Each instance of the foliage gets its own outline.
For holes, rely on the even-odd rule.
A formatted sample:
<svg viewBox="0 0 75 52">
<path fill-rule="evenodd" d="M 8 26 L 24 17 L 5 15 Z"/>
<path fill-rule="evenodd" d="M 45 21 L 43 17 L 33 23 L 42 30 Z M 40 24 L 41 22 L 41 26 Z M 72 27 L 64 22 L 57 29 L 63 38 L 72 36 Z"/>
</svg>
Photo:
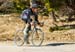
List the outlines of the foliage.
<svg viewBox="0 0 75 52">
<path fill-rule="evenodd" d="M 28 1 L 18 0 L 13 0 L 15 10 L 18 12 L 20 12 L 28 7 L 29 5 Z"/>
<path fill-rule="evenodd" d="M 67 30 L 71 29 L 71 27 L 67 27 L 69 28 L 62 26 L 56 26 L 54 27 L 50 27 L 49 31 L 51 32 L 56 31 Z"/>
<path fill-rule="evenodd" d="M 45 6 L 47 7 L 48 11 L 54 10 L 58 10 L 60 6 L 62 6 L 65 1 L 66 0 L 45 0 Z"/>
<path fill-rule="evenodd" d="M 59 11 L 59 9 L 61 6 L 63 6 L 63 5 L 68 5 L 71 6 L 73 9 L 75 9 L 74 5 L 75 6 L 75 2 L 74 2 L 75 0 L 72 0 L 72 1 L 71 0 L 33 0 L 33 1 L 38 1 L 36 2 L 37 3 L 39 4 L 39 6 L 41 9 L 46 8 L 46 10 L 43 12 L 43 14 L 49 14 L 53 10 L 56 11 L 58 10 Z M 14 5 L 14 8 L 16 12 L 20 12 L 25 9 L 29 7 L 30 4 L 30 0 L 12 0 L 14 4 L 13 5 Z M 5 2 L 0 3 L 0 5 Z M 73 4 L 70 3 L 72 2 Z M 9 0 L 8 0 L 9 1 Z M 70 1 L 71 1 L 71 2 Z"/>
</svg>

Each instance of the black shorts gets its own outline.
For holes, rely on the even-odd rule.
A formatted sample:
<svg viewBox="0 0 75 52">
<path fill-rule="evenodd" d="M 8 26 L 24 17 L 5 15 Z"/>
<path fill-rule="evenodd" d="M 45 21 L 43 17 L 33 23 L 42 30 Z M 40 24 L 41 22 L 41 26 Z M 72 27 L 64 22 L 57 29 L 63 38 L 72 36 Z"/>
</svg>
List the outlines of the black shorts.
<svg viewBox="0 0 75 52">
<path fill-rule="evenodd" d="M 25 23 L 29 23 L 32 22 L 32 19 L 22 19 Z"/>
</svg>

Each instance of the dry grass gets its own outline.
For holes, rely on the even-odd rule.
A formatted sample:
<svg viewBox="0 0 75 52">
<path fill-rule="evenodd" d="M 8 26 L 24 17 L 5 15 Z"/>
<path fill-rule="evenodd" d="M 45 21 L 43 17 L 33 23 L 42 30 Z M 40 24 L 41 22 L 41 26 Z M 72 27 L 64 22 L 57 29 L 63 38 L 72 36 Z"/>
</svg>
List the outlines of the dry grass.
<svg viewBox="0 0 75 52">
<path fill-rule="evenodd" d="M 13 40 L 14 38 L 15 33 L 18 29 L 22 29 L 24 27 L 24 22 L 20 18 L 18 18 L 20 16 L 16 14 L 2 15 L 2 16 L 0 16 L 0 40 L 2 41 L 3 40 L 5 41 L 5 40 Z M 39 16 L 40 21 L 44 21 L 45 22 L 45 24 L 42 29 L 43 29 L 44 32 L 45 34 L 45 39 L 46 41 L 57 41 L 57 42 L 61 42 L 62 41 L 62 42 L 65 42 L 66 41 L 66 42 L 74 42 L 75 41 L 75 29 L 70 29 L 70 30 L 63 30 L 63 31 L 54 31 L 54 32 L 49 32 L 49 27 L 50 27 L 55 25 L 52 24 L 53 21 L 50 18 L 46 17 L 44 15 L 43 20 L 42 17 Z M 62 24 L 58 23 L 58 25 L 62 25 Z M 68 23 L 64 23 L 64 24 L 68 24 Z M 72 24 L 72 23 L 69 23 L 69 24 Z M 74 23 L 74 22 L 73 22 Z"/>
</svg>

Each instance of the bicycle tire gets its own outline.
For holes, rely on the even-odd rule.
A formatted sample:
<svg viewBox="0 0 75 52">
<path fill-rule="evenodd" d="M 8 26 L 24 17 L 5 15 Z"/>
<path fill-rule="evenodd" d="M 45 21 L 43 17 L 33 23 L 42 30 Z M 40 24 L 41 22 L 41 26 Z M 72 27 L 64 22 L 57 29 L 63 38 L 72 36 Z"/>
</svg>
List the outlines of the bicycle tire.
<svg viewBox="0 0 75 52">
<path fill-rule="evenodd" d="M 31 41 L 34 46 L 41 46 L 43 42 L 44 39 L 44 34 L 43 31 L 41 29 L 34 30 L 32 31 L 32 38 Z M 34 34 L 39 31 L 41 34 L 38 34 L 38 35 L 41 35 L 41 39 L 40 39 L 40 42 L 36 40 L 35 39 L 34 37 L 35 35 Z M 39 37 L 38 38 L 39 38 Z M 35 40 L 35 41 L 34 40 Z M 37 41 L 37 42 L 36 41 Z M 38 44 L 37 44 L 38 43 Z"/>
<path fill-rule="evenodd" d="M 22 38 L 21 38 L 21 34 L 20 33 L 23 33 L 23 31 L 22 30 L 19 30 L 15 33 L 14 42 L 17 46 L 22 46 L 24 44 L 24 34 L 22 34 Z M 18 42 L 17 38 L 20 38 L 21 39 L 21 42 Z M 21 32 L 19 33 L 19 32 Z M 19 33 L 19 34 L 18 33 Z M 19 44 L 18 44 L 19 43 Z"/>
</svg>

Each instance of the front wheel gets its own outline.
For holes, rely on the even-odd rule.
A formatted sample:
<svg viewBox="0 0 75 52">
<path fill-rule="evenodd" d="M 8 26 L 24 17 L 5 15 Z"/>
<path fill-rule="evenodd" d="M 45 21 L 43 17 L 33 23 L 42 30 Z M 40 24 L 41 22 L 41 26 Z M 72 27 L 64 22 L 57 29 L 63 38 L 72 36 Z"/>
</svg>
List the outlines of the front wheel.
<svg viewBox="0 0 75 52">
<path fill-rule="evenodd" d="M 44 34 L 41 29 L 36 29 L 38 30 L 33 30 L 32 34 L 32 38 L 31 41 L 32 39 L 32 44 L 35 46 L 41 46 L 41 45 L 43 42 L 44 38 Z"/>
<path fill-rule="evenodd" d="M 18 46 L 22 46 L 24 43 L 24 35 L 22 30 L 18 30 L 15 35 L 14 40 L 15 44 Z"/>
</svg>

